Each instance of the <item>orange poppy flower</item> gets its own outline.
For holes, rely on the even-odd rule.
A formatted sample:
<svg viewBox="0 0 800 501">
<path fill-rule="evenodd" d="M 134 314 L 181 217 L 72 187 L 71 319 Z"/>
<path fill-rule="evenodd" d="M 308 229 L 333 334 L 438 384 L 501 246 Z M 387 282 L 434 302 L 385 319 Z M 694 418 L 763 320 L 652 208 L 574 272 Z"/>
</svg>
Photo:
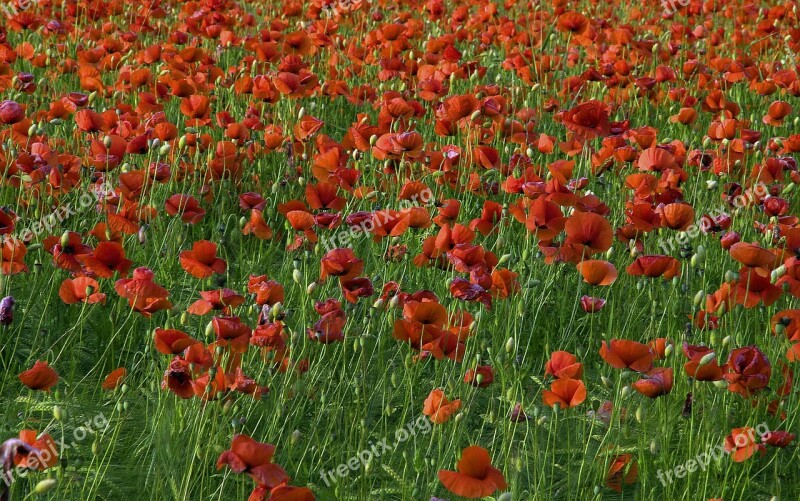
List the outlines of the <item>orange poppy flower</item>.
<svg viewBox="0 0 800 501">
<path fill-rule="evenodd" d="M 685 373 L 691 378 L 701 381 L 717 381 L 722 379 L 723 375 L 722 367 L 719 366 L 716 360 L 707 361 L 704 365 L 700 365 L 701 360 L 709 354 L 715 351 L 707 346 L 694 346 L 684 342 L 683 349 L 683 353 L 690 359 L 684 366 Z"/>
<path fill-rule="evenodd" d="M 261 211 L 257 209 L 252 209 L 249 220 L 242 229 L 242 235 L 248 235 L 253 234 L 258 238 L 264 240 L 268 240 L 272 238 L 273 232 L 269 225 L 266 222 Z"/>
<path fill-rule="evenodd" d="M 574 245 L 579 255 L 584 253 L 586 258 L 593 254 L 602 253 L 607 251 L 611 247 L 613 239 L 613 231 L 610 224 L 606 218 L 597 214 L 590 212 L 576 212 L 565 222 L 565 229 L 567 234 L 567 238 L 566 242 Z"/>
<path fill-rule="evenodd" d="M 456 465 L 457 471 L 439 470 L 438 478 L 447 490 L 459 496 L 472 499 L 482 498 L 491 495 L 498 490 L 503 490 L 508 487 L 502 472 L 491 465 L 491 459 L 487 450 L 478 446 L 469 446 L 462 451 L 461 458 Z"/>
<path fill-rule="evenodd" d="M 694 210 L 691 205 L 684 203 L 671 203 L 660 208 L 661 222 L 661 226 L 680 231 L 684 231 L 695 222 L 695 215 Z"/>
<path fill-rule="evenodd" d="M 101 386 L 102 389 L 107 390 L 114 390 L 127 375 L 127 368 L 121 367 L 114 370 L 106 376 Z"/>
<path fill-rule="evenodd" d="M 625 368 L 644 373 L 649 371 L 652 367 L 654 356 L 650 348 L 646 345 L 635 341 L 622 339 L 612 339 L 608 344 L 605 340 L 601 343 L 600 356 L 613 367 L 618 369 Z"/>
<path fill-rule="evenodd" d="M 468 369 L 465 374 L 464 378 L 464 382 L 473 386 L 480 387 L 486 387 L 492 384 L 494 377 L 493 371 L 491 366 L 485 365 L 487 366 L 480 366 L 474 369 Z"/>
<path fill-rule="evenodd" d="M 19 453 L 15 454 L 13 462 L 16 467 L 25 468 L 42 471 L 52 467 L 58 464 L 58 446 L 56 442 L 49 434 L 45 433 L 38 436 L 35 430 L 24 429 L 19 432 L 19 439 L 23 442 L 35 450 L 27 454 Z"/>
<path fill-rule="evenodd" d="M 577 362 L 575 355 L 565 351 L 554 351 L 545 366 L 545 375 L 551 375 L 558 379 L 581 379 L 583 371 L 583 367 L 581 363 Z"/>
<path fill-rule="evenodd" d="M 106 294 L 94 291 L 99 290 L 99 285 L 97 281 L 88 277 L 82 276 L 74 279 L 65 279 L 62 283 L 59 289 L 59 296 L 65 304 L 74 304 L 80 302 L 88 304 L 105 303 L 106 298 Z"/>
<path fill-rule="evenodd" d="M 617 492 L 622 492 L 624 485 L 629 485 L 636 482 L 638 475 L 638 467 L 632 455 L 627 453 L 614 456 L 606 476 L 606 485 L 613 490 Z"/>
<path fill-rule="evenodd" d="M 58 373 L 48 365 L 48 363 L 37 360 L 32 368 L 25 371 L 19 374 L 18 378 L 24 385 L 33 390 L 40 390 L 49 392 L 51 388 L 57 384 L 59 377 Z"/>
<path fill-rule="evenodd" d="M 193 344 L 199 343 L 199 341 L 191 337 L 187 334 L 177 329 L 171 329 L 155 328 L 154 341 L 156 350 L 163 354 L 177 355 Z"/>
<path fill-rule="evenodd" d="M 207 240 L 201 240 L 194 243 L 191 251 L 182 251 L 179 256 L 181 266 L 186 272 L 195 277 L 203 279 L 211 276 L 215 273 L 220 274 L 224 274 L 227 268 L 226 260 L 216 257 L 217 245 Z"/>
<path fill-rule="evenodd" d="M 605 286 L 613 284 L 617 278 L 617 271 L 613 264 L 609 262 L 601 260 L 586 260 L 577 264 L 576 267 L 583 277 L 584 281 L 591 285 L 598 285 Z"/>
<path fill-rule="evenodd" d="M 108 241 L 104 241 L 99 243 L 93 251 L 87 255 L 76 255 L 76 259 L 93 274 L 100 278 L 112 278 L 116 271 L 122 276 L 126 276 L 133 262 L 125 257 L 125 253 L 124 249 L 120 243 Z"/>
<path fill-rule="evenodd" d="M 432 390 L 424 402 L 422 413 L 430 418 L 431 421 L 436 424 L 441 424 L 447 421 L 461 406 L 461 401 L 457 399 L 453 401 L 448 400 L 445 396 L 443 390 L 437 388 Z"/>
<path fill-rule="evenodd" d="M 777 260 L 776 255 L 769 250 L 761 247 L 757 244 L 739 242 L 734 244 L 730 248 L 730 254 L 733 259 L 745 266 L 753 268 L 764 268 L 771 271 L 776 265 Z"/>
<path fill-rule="evenodd" d="M 561 408 L 571 408 L 581 404 L 586 398 L 587 394 L 585 386 L 581 380 L 571 379 L 557 379 L 551 385 L 550 390 L 544 390 L 542 394 L 543 400 L 545 404 L 551 407 L 558 403 Z"/>
<path fill-rule="evenodd" d="M 731 453 L 731 457 L 734 462 L 743 462 L 753 456 L 756 452 L 765 453 L 765 445 L 756 443 L 756 430 L 750 427 L 733 428 L 730 434 L 725 437 L 724 444 L 725 450 Z"/>
</svg>

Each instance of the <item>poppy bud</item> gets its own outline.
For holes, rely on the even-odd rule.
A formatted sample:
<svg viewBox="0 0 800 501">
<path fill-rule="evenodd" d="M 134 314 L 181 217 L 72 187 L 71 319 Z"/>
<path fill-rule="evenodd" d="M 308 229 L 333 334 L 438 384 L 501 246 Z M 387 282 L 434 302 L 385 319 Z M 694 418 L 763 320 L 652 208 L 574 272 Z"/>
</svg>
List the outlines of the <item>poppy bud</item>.
<svg viewBox="0 0 800 501">
<path fill-rule="evenodd" d="M 608 388 L 609 388 L 613 386 L 613 382 L 609 378 L 605 376 L 601 376 L 601 381 L 604 386 Z"/>
<path fill-rule="evenodd" d="M 69 244 L 69 231 L 65 231 L 62 235 L 60 241 L 60 245 L 62 249 L 67 247 Z"/>
<path fill-rule="evenodd" d="M 305 178 L 301 176 L 302 177 L 298 177 L 297 181 L 298 185 L 302 187 L 303 186 L 305 185 Z"/>
<path fill-rule="evenodd" d="M 141 245 L 144 245 L 146 242 L 145 227 L 143 226 L 139 229 L 138 234 L 138 240 Z"/>
<path fill-rule="evenodd" d="M 652 455 L 653 454 L 657 454 L 660 448 L 659 447 L 658 442 L 654 439 L 652 440 L 651 440 L 649 449 Z"/>
<path fill-rule="evenodd" d="M 270 320 L 274 320 L 279 318 L 282 312 L 282 303 L 278 302 L 274 304 L 270 310 L 269 314 L 269 318 Z"/>
<path fill-rule="evenodd" d="M 727 270 L 724 275 L 724 281 L 727 282 L 732 282 L 736 281 L 740 278 L 739 277 L 738 273 L 734 272 L 731 270 Z"/>
<path fill-rule="evenodd" d="M 668 344 L 666 347 L 664 352 L 665 356 L 665 357 L 669 357 L 674 351 L 674 345 L 672 344 Z"/>
<path fill-rule="evenodd" d="M 723 346 L 727 346 L 730 342 L 731 338 L 731 336 L 729 335 L 724 338 L 723 337 L 722 344 Z"/>
<path fill-rule="evenodd" d="M 515 350 L 515 340 L 513 337 L 509 337 L 505 345 L 506 352 L 510 354 L 512 354 Z"/>
<path fill-rule="evenodd" d="M 793 183 L 789 183 L 782 191 L 781 194 L 783 195 L 787 195 L 793 192 L 795 188 L 795 183 L 791 182 Z"/>
<path fill-rule="evenodd" d="M 49 479 L 45 479 L 37 483 L 35 487 L 32 492 L 37 495 L 45 494 L 50 491 L 55 487 L 58 482 L 56 479 L 50 478 Z"/>
<path fill-rule="evenodd" d="M 621 397 L 624 399 L 628 397 L 631 393 L 631 387 L 629 386 L 624 386 L 622 389 L 621 393 Z"/>
<path fill-rule="evenodd" d="M 227 400 L 223 406 L 222 412 L 224 416 L 225 415 L 229 414 L 230 411 L 233 405 L 233 400 Z"/>
<path fill-rule="evenodd" d="M 693 302 L 694 306 L 700 306 L 705 299 L 706 297 L 706 292 L 702 290 L 699 290 L 694 297 Z"/>
<path fill-rule="evenodd" d="M 772 281 L 773 283 L 777 281 L 777 279 L 785 275 L 787 271 L 786 265 L 782 265 L 777 268 L 771 272 Z"/>
<path fill-rule="evenodd" d="M 60 407 L 56 405 L 53 409 L 53 416 L 56 421 L 61 421 L 63 417 L 63 415 Z"/>
<path fill-rule="evenodd" d="M 546 415 L 542 415 L 537 419 L 536 424 L 540 426 L 544 424 L 547 420 L 547 416 Z M 556 403 L 553 408 L 555 412 L 559 404 Z"/>
<path fill-rule="evenodd" d="M 35 135 L 37 130 L 37 126 L 36 124 L 32 124 L 28 129 L 27 134 L 28 137 Z"/>
<path fill-rule="evenodd" d="M 161 156 L 166 156 L 169 152 L 171 148 L 170 144 L 169 143 L 165 143 L 159 148 L 158 153 Z"/>
<path fill-rule="evenodd" d="M 643 419 L 643 410 L 641 406 L 638 406 L 635 412 L 635 416 L 636 420 L 638 423 L 642 423 Z"/>
<path fill-rule="evenodd" d="M 314 294 L 318 286 L 316 282 L 312 282 L 307 286 L 306 290 L 306 294 L 310 296 Z"/>
<path fill-rule="evenodd" d="M 716 381 L 713 381 L 714 386 L 718 388 L 725 388 L 729 385 L 728 384 L 725 380 L 720 380 Z"/>
<path fill-rule="evenodd" d="M 701 358 L 698 364 L 698 367 L 701 367 L 707 365 L 713 361 L 716 357 L 716 354 L 713 350 L 705 355 Z"/>
<path fill-rule="evenodd" d="M 303 280 L 303 273 L 298 269 L 294 269 L 293 272 L 293 279 L 297 284 L 301 284 Z"/>
</svg>

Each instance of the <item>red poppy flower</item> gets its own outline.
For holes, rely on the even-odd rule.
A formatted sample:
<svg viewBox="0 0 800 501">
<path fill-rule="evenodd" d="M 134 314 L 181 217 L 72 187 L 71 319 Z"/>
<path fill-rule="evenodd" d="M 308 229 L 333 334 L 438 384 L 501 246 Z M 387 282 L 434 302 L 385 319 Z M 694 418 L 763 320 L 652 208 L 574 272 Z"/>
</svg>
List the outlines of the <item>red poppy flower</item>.
<svg viewBox="0 0 800 501">
<path fill-rule="evenodd" d="M 777 259 L 775 254 L 768 250 L 762 248 L 756 244 L 752 244 L 743 242 L 734 243 L 730 248 L 730 253 L 732 258 L 745 266 L 753 268 L 763 268 L 771 270 L 775 267 Z"/>
<path fill-rule="evenodd" d="M 216 343 L 220 346 L 229 346 L 234 353 L 243 353 L 247 351 L 247 348 L 252 331 L 250 327 L 242 323 L 238 317 L 222 316 L 214 316 L 211 321 L 216 337 Z"/>
<path fill-rule="evenodd" d="M 613 239 L 613 231 L 610 224 L 606 218 L 597 214 L 590 212 L 576 212 L 566 221 L 565 226 L 567 237 L 566 243 L 574 245 L 576 252 L 579 256 L 588 257 L 594 254 L 606 252 L 611 247 Z"/>
<path fill-rule="evenodd" d="M 609 109 L 607 105 L 597 100 L 593 100 L 588 102 L 580 104 L 569 110 L 564 111 L 557 115 L 557 117 L 565 127 L 580 137 L 589 139 L 610 134 Z"/>
<path fill-rule="evenodd" d="M 248 280 L 248 292 L 255 295 L 256 304 L 272 306 L 277 303 L 284 301 L 284 289 L 281 284 L 274 280 L 268 279 L 266 275 L 255 276 L 251 275 Z"/>
<path fill-rule="evenodd" d="M 20 440 L 34 449 L 34 452 L 23 454 L 17 453 L 14 457 L 14 465 L 20 468 L 25 468 L 42 471 L 52 467 L 58 464 L 58 446 L 56 442 L 49 434 L 45 433 L 37 436 L 37 432 L 34 430 L 25 429 L 20 431 L 19 436 Z"/>
<path fill-rule="evenodd" d="M 786 447 L 792 443 L 796 437 L 793 433 L 782 431 L 769 431 L 764 434 L 761 437 L 762 442 L 766 445 L 781 448 Z"/>
<path fill-rule="evenodd" d="M 215 273 L 220 274 L 224 274 L 227 268 L 226 260 L 216 257 L 217 245 L 207 240 L 201 240 L 194 243 L 191 252 L 189 250 L 181 252 L 179 257 L 181 266 L 187 273 L 197 278 L 207 278 L 211 276 Z"/>
<path fill-rule="evenodd" d="M 147 317 L 156 311 L 172 308 L 172 303 L 166 299 L 169 295 L 169 291 L 160 286 L 153 281 L 154 273 L 149 268 L 141 267 L 134 270 L 131 278 L 126 278 L 118 280 L 115 284 L 115 290 L 121 297 L 126 298 L 133 309 Z"/>
<path fill-rule="evenodd" d="M 622 492 L 624 485 L 634 484 L 638 476 L 638 467 L 632 455 L 627 453 L 613 456 L 606 478 L 606 485 L 613 490 L 617 492 Z"/>
<path fill-rule="evenodd" d="M 473 386 L 480 387 L 488 387 L 494 380 L 494 374 L 491 366 L 485 365 L 487 366 L 479 366 L 474 369 L 468 369 L 465 374 L 464 378 L 464 382 Z"/>
<path fill-rule="evenodd" d="M 462 451 L 461 458 L 456 465 L 457 471 L 439 470 L 438 478 L 447 490 L 459 496 L 474 499 L 481 498 L 491 495 L 498 490 L 503 490 L 507 488 L 507 484 L 501 471 L 491 465 L 491 459 L 487 450 L 478 446 L 469 446 Z"/>
<path fill-rule="evenodd" d="M 187 334 L 177 329 L 169 329 L 155 328 L 154 341 L 157 351 L 163 354 L 177 355 L 193 344 L 199 343 L 199 341 L 191 337 Z"/>
<path fill-rule="evenodd" d="M 728 389 L 745 397 L 749 397 L 760 390 L 764 389 L 768 385 L 771 374 L 771 368 L 770 363 L 766 356 L 755 346 L 734 349 L 730 354 L 726 365 L 727 373 L 722 376 L 729 384 Z"/>
<path fill-rule="evenodd" d="M 165 209 L 168 215 L 173 217 L 180 214 L 181 219 L 184 223 L 191 224 L 195 224 L 201 221 L 207 212 L 202 209 L 199 202 L 192 195 L 177 194 L 169 197 L 165 203 Z"/>
<path fill-rule="evenodd" d="M 90 271 L 96 276 L 100 278 L 112 278 L 116 271 L 122 276 L 127 276 L 129 270 L 133 262 L 125 257 L 125 251 L 120 243 L 108 241 L 101 241 L 89 255 L 77 255 L 76 258 Z"/>
<path fill-rule="evenodd" d="M 581 379 L 583 372 L 583 365 L 577 361 L 575 355 L 565 351 L 554 351 L 545 366 L 545 375 L 551 375 L 558 379 Z"/>
<path fill-rule="evenodd" d="M 705 356 L 712 357 L 708 354 L 715 352 L 711 348 L 704 346 L 694 346 L 684 342 L 683 349 L 683 353 L 690 359 L 684 366 L 685 373 L 691 378 L 701 381 L 714 381 L 721 380 L 723 376 L 723 371 L 715 359 L 710 360 Z M 705 365 L 700 365 L 704 358 L 705 358 Z"/>
<path fill-rule="evenodd" d="M 680 262 L 676 259 L 670 256 L 658 255 L 645 255 L 638 256 L 634 262 L 626 268 L 626 272 L 632 276 L 645 276 L 650 278 L 661 277 L 665 279 L 670 279 L 680 275 Z"/>
<path fill-rule="evenodd" d="M 246 473 L 258 483 L 270 489 L 289 480 L 288 474 L 278 465 L 271 461 L 275 451 L 275 446 L 271 444 L 258 442 L 245 434 L 238 434 L 233 438 L 230 449 L 221 454 L 217 462 L 217 469 L 227 466 L 237 473 Z"/>
<path fill-rule="evenodd" d="M 461 406 L 461 401 L 457 399 L 452 401 L 448 400 L 445 396 L 443 390 L 437 388 L 432 390 L 424 402 L 422 413 L 430 418 L 431 421 L 436 424 L 441 424 L 447 421 Z"/>
<path fill-rule="evenodd" d="M 51 388 L 57 384 L 59 377 L 58 373 L 48 365 L 48 363 L 37 360 L 32 368 L 25 371 L 19 374 L 18 378 L 24 385 L 33 390 L 40 390 L 49 392 Z"/>
<path fill-rule="evenodd" d="M 757 443 L 755 439 L 756 435 L 756 431 L 752 428 L 748 427 L 736 428 L 731 430 L 731 434 L 725 437 L 724 444 L 725 450 L 729 452 L 734 462 L 743 462 L 752 456 L 757 452 L 761 452 L 762 456 L 765 451 L 764 445 Z"/>
<path fill-rule="evenodd" d="M 106 294 L 98 292 L 99 286 L 97 281 L 88 277 L 83 276 L 73 279 L 65 279 L 62 283 L 59 289 L 59 296 L 65 304 L 74 304 L 80 302 L 88 304 L 105 303 L 106 298 Z"/>
<path fill-rule="evenodd" d="M 321 266 L 320 281 L 325 281 L 329 275 L 339 277 L 344 280 L 358 276 L 363 270 L 364 264 L 362 260 L 356 257 L 352 249 L 348 248 L 340 248 L 329 251 L 320 261 Z"/>
<path fill-rule="evenodd" d="M 571 379 L 556 379 L 551 385 L 550 390 L 543 390 L 542 394 L 544 403 L 552 408 L 556 403 L 562 408 L 571 408 L 581 404 L 586 398 L 587 394 L 585 386 L 581 380 Z"/>
<path fill-rule="evenodd" d="M 600 356 L 614 368 L 628 368 L 635 371 L 644 373 L 649 371 L 652 367 L 652 363 L 654 358 L 653 354 L 649 347 L 641 343 L 635 341 L 622 339 L 612 339 L 609 343 L 601 342 Z"/>
<path fill-rule="evenodd" d="M 672 390 L 673 382 L 673 369 L 661 367 L 653 369 L 644 374 L 642 378 L 632 384 L 633 389 L 650 398 L 654 398 L 667 394 Z"/>
<path fill-rule="evenodd" d="M 121 381 L 126 377 L 127 373 L 127 368 L 121 367 L 114 370 L 106 376 L 101 386 L 103 390 L 112 390 L 118 387 Z"/>
</svg>

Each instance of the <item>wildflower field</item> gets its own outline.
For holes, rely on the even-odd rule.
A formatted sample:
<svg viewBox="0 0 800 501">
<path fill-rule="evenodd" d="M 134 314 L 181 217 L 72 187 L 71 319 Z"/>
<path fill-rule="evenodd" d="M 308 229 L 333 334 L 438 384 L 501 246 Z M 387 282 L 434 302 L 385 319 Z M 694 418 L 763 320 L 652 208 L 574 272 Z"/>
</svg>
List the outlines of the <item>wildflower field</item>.
<svg viewBox="0 0 800 501">
<path fill-rule="evenodd" d="M 798 1 L 669 0 L 640 3 L 554 0 L 141 0 L 3 0 L 0 14 L 0 500 L 449 500 L 795 500 L 800 498 L 800 399 L 795 384 L 800 352 L 800 59 Z"/>
</svg>

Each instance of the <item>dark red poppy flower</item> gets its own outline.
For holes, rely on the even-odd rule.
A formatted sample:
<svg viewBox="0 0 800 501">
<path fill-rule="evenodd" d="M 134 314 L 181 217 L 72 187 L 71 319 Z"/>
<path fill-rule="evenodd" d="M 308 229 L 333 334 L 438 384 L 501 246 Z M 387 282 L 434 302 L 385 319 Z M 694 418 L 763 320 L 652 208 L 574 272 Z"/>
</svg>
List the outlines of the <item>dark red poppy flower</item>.
<svg viewBox="0 0 800 501">
<path fill-rule="evenodd" d="M 278 465 L 271 461 L 275 451 L 275 445 L 259 442 L 244 434 L 239 434 L 234 437 L 231 443 L 231 448 L 220 455 L 217 462 L 217 469 L 227 466 L 237 473 L 246 473 L 258 483 L 270 489 L 289 480 L 288 474 Z"/>
</svg>

